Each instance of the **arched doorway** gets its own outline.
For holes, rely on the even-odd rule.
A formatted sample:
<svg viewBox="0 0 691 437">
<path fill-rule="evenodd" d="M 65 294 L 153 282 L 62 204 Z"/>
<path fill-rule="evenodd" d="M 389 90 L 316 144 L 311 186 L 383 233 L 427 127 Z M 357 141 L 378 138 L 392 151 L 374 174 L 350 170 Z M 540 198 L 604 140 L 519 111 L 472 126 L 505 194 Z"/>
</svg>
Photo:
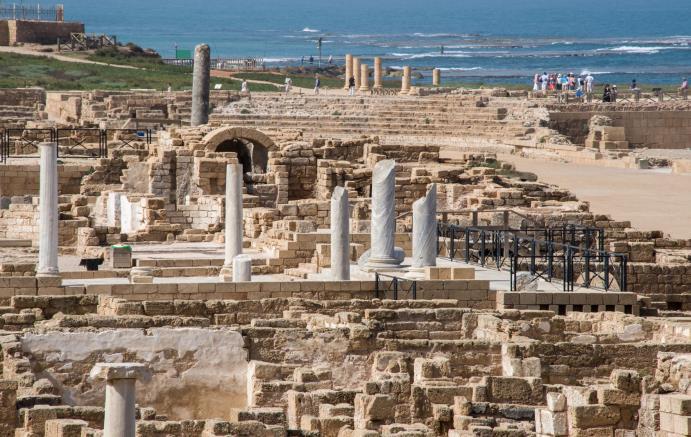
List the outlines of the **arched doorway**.
<svg viewBox="0 0 691 437">
<path fill-rule="evenodd" d="M 273 140 L 258 130 L 246 128 L 234 127 L 224 127 L 215 130 L 207 134 L 202 141 L 205 145 L 206 150 L 212 152 L 236 152 L 239 162 L 242 164 L 244 173 L 265 173 L 267 169 L 269 151 L 276 150 L 276 146 Z"/>
</svg>

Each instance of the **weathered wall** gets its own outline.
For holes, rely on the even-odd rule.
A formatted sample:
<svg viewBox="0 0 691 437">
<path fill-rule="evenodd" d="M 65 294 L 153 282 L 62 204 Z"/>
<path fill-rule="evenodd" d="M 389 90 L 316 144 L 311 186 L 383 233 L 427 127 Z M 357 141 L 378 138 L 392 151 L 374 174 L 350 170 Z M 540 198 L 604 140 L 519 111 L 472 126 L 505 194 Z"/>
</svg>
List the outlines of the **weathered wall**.
<svg viewBox="0 0 691 437">
<path fill-rule="evenodd" d="M 84 377 L 96 362 L 133 362 L 148 363 L 152 371 L 150 382 L 137 384 L 137 399 L 140 404 L 154 406 L 160 413 L 176 419 L 191 418 L 226 417 L 232 407 L 244 407 L 246 403 L 246 387 L 247 355 L 241 334 L 233 329 L 173 328 L 152 328 L 70 332 L 55 331 L 41 334 L 25 334 L 21 340 L 22 350 L 30 356 L 33 369 L 38 375 L 57 382 L 63 389 L 63 398 L 66 403 L 74 405 L 103 405 L 105 391 L 102 383 L 88 380 Z"/>
<path fill-rule="evenodd" d="M 26 106 L 33 107 L 38 104 L 45 104 L 46 100 L 46 91 L 42 88 L 13 88 L 11 89 L 0 89 L 0 105 L 15 106 Z M 2 23 L 0 20 L 0 45 L 2 45 L 3 31 Z"/>
<path fill-rule="evenodd" d="M 84 33 L 84 24 L 77 22 L 58 22 L 44 21 L 22 20 L 5 20 L 4 22 L 8 29 L 8 34 L 7 45 L 13 45 L 17 43 L 26 43 L 55 44 L 58 38 L 66 40 L 70 38 L 70 33 Z M 0 44 L 2 40 L 0 37 Z"/>
<path fill-rule="evenodd" d="M 13 165 L 0 167 L 0 196 L 38 195 L 39 191 L 39 165 Z M 59 189 L 59 194 L 79 194 L 83 176 L 92 171 L 93 166 L 89 165 L 58 165 Z"/>
<path fill-rule="evenodd" d="M 569 137 L 575 144 L 584 144 L 588 131 L 588 122 L 593 115 L 603 115 L 612 118 L 614 126 L 626 128 L 626 140 L 634 147 L 645 147 L 663 149 L 681 149 L 691 147 L 691 111 L 603 111 L 599 112 L 550 112 L 550 127 Z"/>
</svg>

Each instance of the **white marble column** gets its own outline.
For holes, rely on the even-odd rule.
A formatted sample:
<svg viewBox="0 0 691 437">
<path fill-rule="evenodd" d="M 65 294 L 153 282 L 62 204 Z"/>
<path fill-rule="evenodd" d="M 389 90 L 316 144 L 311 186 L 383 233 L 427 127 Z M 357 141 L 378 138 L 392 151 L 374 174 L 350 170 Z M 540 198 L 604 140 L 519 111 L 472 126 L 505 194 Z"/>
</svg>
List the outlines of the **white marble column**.
<svg viewBox="0 0 691 437">
<path fill-rule="evenodd" d="M 196 126 L 203 125 L 208 123 L 210 90 L 210 49 L 208 45 L 204 44 L 200 44 L 195 47 L 194 56 L 193 75 L 191 125 Z"/>
<path fill-rule="evenodd" d="M 359 89 L 360 85 L 360 79 L 361 81 L 360 74 L 360 59 L 354 56 L 353 61 L 353 75 L 355 82 L 355 88 L 356 92 Z"/>
<path fill-rule="evenodd" d="M 135 409 L 136 402 L 135 395 L 136 380 L 147 376 L 147 369 L 145 365 L 134 363 L 98 363 L 91 369 L 90 376 L 94 379 L 102 379 L 106 381 L 106 392 L 104 426 L 104 437 L 135 437 L 136 420 Z"/>
<path fill-rule="evenodd" d="M 369 82 L 369 68 L 367 64 L 362 63 L 360 67 L 361 67 L 360 80 L 360 86 L 359 91 L 363 92 L 367 92 L 370 91 Z"/>
<path fill-rule="evenodd" d="M 233 282 L 251 282 L 252 266 L 252 258 L 248 255 L 238 255 L 233 258 Z"/>
<path fill-rule="evenodd" d="M 331 246 L 330 250 L 331 254 L 331 275 L 334 280 L 346 281 L 350 279 L 350 262 L 349 209 L 348 192 L 342 187 L 336 187 L 331 198 L 330 224 L 331 236 Z"/>
<path fill-rule="evenodd" d="M 390 268 L 398 268 L 402 260 L 396 256 L 395 245 L 396 214 L 395 207 L 395 160 L 382 160 L 375 165 L 372 177 L 371 240 L 371 247 L 367 267 L 371 269 Z"/>
<path fill-rule="evenodd" d="M 441 84 L 441 71 L 439 68 L 435 68 L 432 72 L 432 82 L 433 86 L 440 86 Z"/>
<path fill-rule="evenodd" d="M 56 143 L 39 143 L 40 155 L 40 184 L 39 207 L 39 249 L 37 273 L 36 277 L 59 277 L 58 260 L 58 249 L 59 241 L 58 232 L 59 228 L 58 191 L 58 180 L 57 147 Z"/>
<path fill-rule="evenodd" d="M 401 85 L 401 94 L 407 94 L 410 92 L 411 82 L 411 67 L 409 66 L 404 66 L 403 69 L 403 73 Z"/>
<path fill-rule="evenodd" d="M 383 88 L 382 77 L 382 61 L 381 57 L 375 57 L 374 60 L 374 83 L 373 88 L 375 89 L 379 89 Z"/>
<path fill-rule="evenodd" d="M 243 202 L 242 189 L 243 185 L 242 166 L 236 163 L 227 164 L 226 171 L 225 241 L 225 258 L 221 276 L 230 279 L 229 271 L 233 266 L 233 259 L 238 255 L 242 254 L 243 246 Z"/>
<path fill-rule="evenodd" d="M 412 206 L 413 216 L 412 247 L 412 263 L 409 276 L 419 277 L 424 278 L 424 267 L 431 267 L 436 265 L 438 232 L 437 227 L 437 195 L 436 184 L 431 184 L 428 188 L 427 194 L 422 198 L 415 201 Z"/>
<path fill-rule="evenodd" d="M 349 89 L 349 83 L 350 79 L 353 75 L 353 58 L 352 54 L 346 54 L 345 61 L 345 82 L 344 89 L 347 90 Z"/>
</svg>

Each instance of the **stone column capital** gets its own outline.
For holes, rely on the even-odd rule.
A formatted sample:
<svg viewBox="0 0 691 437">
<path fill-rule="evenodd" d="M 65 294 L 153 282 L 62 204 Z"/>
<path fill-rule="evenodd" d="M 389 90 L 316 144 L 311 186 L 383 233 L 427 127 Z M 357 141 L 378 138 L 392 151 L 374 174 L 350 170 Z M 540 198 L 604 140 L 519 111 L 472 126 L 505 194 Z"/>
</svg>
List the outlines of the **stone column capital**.
<svg viewBox="0 0 691 437">
<path fill-rule="evenodd" d="M 150 371 L 147 365 L 138 363 L 96 363 L 90 372 L 90 378 L 104 380 L 107 382 L 123 379 L 144 380 L 148 379 L 150 376 Z"/>
</svg>

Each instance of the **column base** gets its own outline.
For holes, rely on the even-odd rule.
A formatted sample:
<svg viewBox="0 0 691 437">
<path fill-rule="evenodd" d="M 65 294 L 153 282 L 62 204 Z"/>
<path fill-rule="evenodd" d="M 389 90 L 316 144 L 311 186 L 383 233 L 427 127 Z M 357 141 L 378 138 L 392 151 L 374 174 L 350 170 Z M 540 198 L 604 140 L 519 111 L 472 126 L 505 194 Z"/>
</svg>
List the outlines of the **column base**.
<svg viewBox="0 0 691 437">
<path fill-rule="evenodd" d="M 370 88 L 368 87 L 360 87 L 358 91 L 361 92 L 369 92 L 370 90 Z"/>
<path fill-rule="evenodd" d="M 373 88 L 374 90 L 378 90 L 383 89 L 383 86 L 381 85 L 374 85 Z"/>
<path fill-rule="evenodd" d="M 49 269 L 51 270 L 46 270 L 37 272 L 35 276 L 38 278 L 60 278 L 59 270 L 55 269 Z"/>
<path fill-rule="evenodd" d="M 425 269 L 421 267 L 410 267 L 407 272 L 405 276 L 407 279 L 418 280 L 422 280 L 426 279 L 425 273 Z"/>
<path fill-rule="evenodd" d="M 367 272 L 375 272 L 394 271 L 398 271 L 401 267 L 402 259 L 393 258 L 376 258 L 370 257 L 365 265 L 364 264 L 363 270 Z"/>
</svg>

